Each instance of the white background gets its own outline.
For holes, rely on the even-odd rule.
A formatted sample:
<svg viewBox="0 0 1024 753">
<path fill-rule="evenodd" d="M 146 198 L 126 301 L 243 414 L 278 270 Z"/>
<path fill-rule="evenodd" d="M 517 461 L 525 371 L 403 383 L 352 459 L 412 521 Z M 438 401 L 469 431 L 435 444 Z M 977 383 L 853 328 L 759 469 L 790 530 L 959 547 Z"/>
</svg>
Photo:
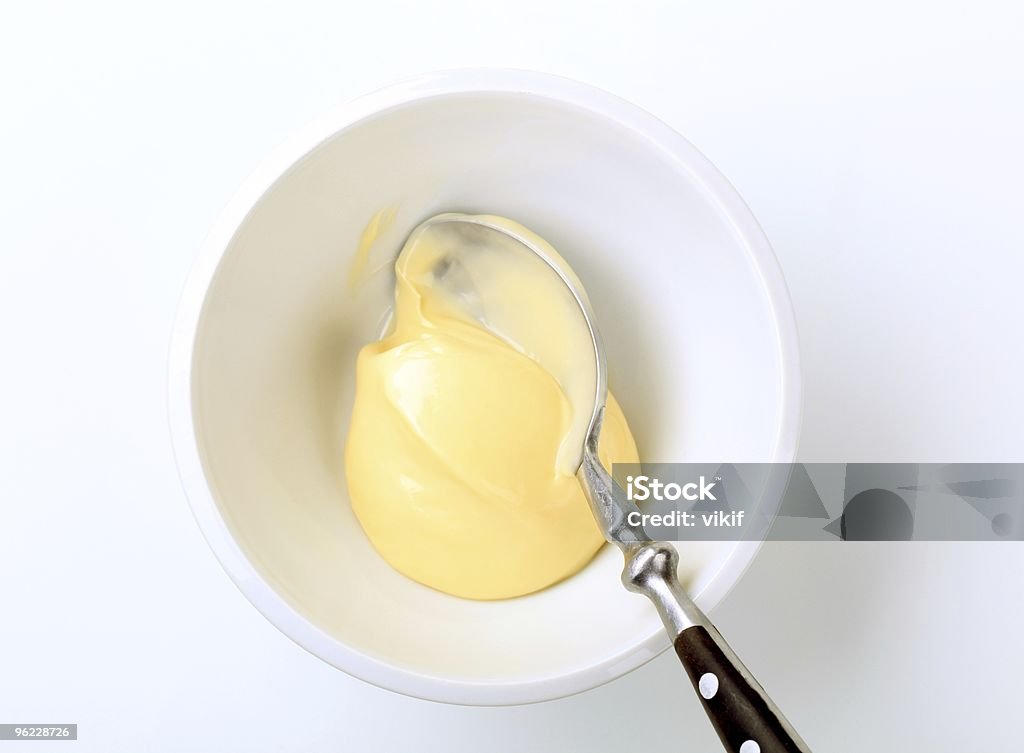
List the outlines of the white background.
<svg viewBox="0 0 1024 753">
<path fill-rule="evenodd" d="M 566 700 L 524 708 L 472 709 L 419 702 L 364 685 L 318 661 L 280 635 L 237 592 L 198 534 L 176 477 L 165 419 L 165 358 L 177 297 L 198 247 L 220 208 L 265 153 L 299 126 L 348 98 L 410 74 L 454 66 L 500 65 L 555 72 L 604 87 L 647 108 L 689 137 L 734 183 L 767 230 L 792 288 L 805 357 L 804 460 L 1024 461 L 1024 294 L 1024 16 L 1017 2 L 702 3 L 604 2 L 342 2 L 245 3 L 11 3 L 0 28 L 0 722 L 78 722 L 80 742 L 38 744 L 82 751 L 523 751 L 714 750 L 717 743 L 673 657 L 666 655 L 612 685 Z M 773 545 L 713 616 L 816 751 L 1020 750 L 1020 678 L 1024 673 L 1024 548 L 1017 544 Z"/>
</svg>

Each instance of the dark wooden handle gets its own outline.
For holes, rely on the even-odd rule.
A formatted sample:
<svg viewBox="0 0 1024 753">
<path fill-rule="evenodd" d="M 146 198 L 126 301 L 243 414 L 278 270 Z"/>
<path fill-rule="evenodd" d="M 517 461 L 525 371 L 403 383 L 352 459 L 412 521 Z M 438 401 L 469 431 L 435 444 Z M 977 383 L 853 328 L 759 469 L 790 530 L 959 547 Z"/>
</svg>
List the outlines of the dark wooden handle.
<svg viewBox="0 0 1024 753">
<path fill-rule="evenodd" d="M 733 753 L 809 753 L 806 746 L 717 632 L 713 636 L 704 626 L 698 625 L 683 630 L 675 639 L 675 650 L 700 697 L 701 701 L 725 748 Z"/>
</svg>

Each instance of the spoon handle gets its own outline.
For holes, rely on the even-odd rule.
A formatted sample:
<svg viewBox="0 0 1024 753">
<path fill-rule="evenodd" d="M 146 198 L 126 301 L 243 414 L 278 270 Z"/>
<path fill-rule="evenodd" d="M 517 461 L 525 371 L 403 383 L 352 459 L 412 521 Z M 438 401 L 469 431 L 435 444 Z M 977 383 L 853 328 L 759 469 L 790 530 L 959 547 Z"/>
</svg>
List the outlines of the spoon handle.
<svg viewBox="0 0 1024 753">
<path fill-rule="evenodd" d="M 674 548 L 665 543 L 649 543 L 628 552 L 623 580 L 629 589 L 645 594 L 654 602 L 674 643 L 675 650 L 726 750 L 732 753 L 811 753 L 807 746 L 707 617 L 688 596 L 676 577 L 678 556 Z"/>
</svg>

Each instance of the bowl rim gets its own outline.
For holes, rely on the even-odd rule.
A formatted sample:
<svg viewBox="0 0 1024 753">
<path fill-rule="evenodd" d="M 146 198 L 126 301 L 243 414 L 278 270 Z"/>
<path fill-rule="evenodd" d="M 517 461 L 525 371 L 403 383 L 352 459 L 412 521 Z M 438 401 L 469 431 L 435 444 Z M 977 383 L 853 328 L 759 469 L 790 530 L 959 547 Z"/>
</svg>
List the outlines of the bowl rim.
<svg viewBox="0 0 1024 753">
<path fill-rule="evenodd" d="M 425 74 L 384 87 L 337 107 L 300 129 L 270 154 L 245 181 L 212 226 L 187 278 L 179 303 L 168 358 L 168 420 L 177 468 L 189 505 L 203 535 L 218 560 L 248 601 L 286 636 L 327 663 L 373 685 L 424 700 L 476 706 L 520 705 L 557 699 L 595 688 L 638 668 L 664 651 L 671 643 L 660 628 L 617 655 L 568 674 L 520 682 L 469 682 L 426 675 L 396 666 L 357 651 L 313 624 L 269 584 L 241 549 L 221 515 L 202 466 L 193 415 L 192 384 L 194 345 L 207 292 L 223 255 L 240 227 L 265 195 L 290 169 L 328 140 L 368 118 L 411 103 L 456 94 L 519 94 L 549 99 L 587 111 L 636 133 L 704 188 L 748 251 L 754 268 L 760 273 L 773 316 L 782 373 L 781 398 L 773 460 L 784 464 L 795 461 L 801 417 L 801 373 L 796 323 L 786 283 L 768 240 L 751 211 L 725 177 L 682 135 L 642 108 L 594 86 L 545 73 L 501 68 L 469 68 Z M 717 605 L 740 579 L 762 545 L 762 541 L 741 541 L 695 599 L 705 611 Z"/>
</svg>

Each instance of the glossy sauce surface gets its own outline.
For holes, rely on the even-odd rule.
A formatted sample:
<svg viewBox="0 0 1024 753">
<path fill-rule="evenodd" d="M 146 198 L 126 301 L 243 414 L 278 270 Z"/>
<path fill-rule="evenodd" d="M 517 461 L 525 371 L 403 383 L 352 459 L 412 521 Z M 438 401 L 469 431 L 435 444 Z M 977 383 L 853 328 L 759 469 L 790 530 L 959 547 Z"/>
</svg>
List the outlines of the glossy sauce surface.
<svg viewBox="0 0 1024 753">
<path fill-rule="evenodd" d="M 579 571 L 604 543 L 575 474 L 580 450 L 594 404 L 596 373 L 589 329 L 570 291 L 545 261 L 497 232 L 463 223 L 438 223 L 419 228 L 410 238 L 396 261 L 395 311 L 388 334 L 363 348 L 358 359 L 355 403 L 346 448 L 346 473 L 354 511 L 377 551 L 397 570 L 426 585 L 462 597 L 478 599 L 509 598 L 542 589 Z M 636 446 L 619 405 L 609 393 L 599 450 L 604 464 L 638 461 Z M 568 265 L 544 241 L 510 220 L 485 216 L 484 222 L 500 225 L 541 245 L 562 273 L 576 279 Z"/>
</svg>

